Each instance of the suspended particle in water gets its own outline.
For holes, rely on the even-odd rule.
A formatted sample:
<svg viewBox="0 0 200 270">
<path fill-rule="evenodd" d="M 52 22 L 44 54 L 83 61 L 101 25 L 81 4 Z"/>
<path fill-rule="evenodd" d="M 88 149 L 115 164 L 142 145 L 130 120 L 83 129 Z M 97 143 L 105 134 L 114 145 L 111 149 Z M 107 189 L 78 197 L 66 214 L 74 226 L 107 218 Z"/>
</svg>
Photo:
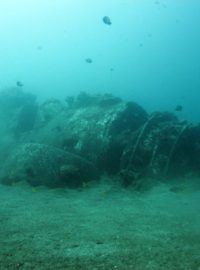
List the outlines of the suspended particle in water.
<svg viewBox="0 0 200 270">
<path fill-rule="evenodd" d="M 37 50 L 41 51 L 43 48 L 41 45 L 38 45 L 37 48 Z"/>
</svg>

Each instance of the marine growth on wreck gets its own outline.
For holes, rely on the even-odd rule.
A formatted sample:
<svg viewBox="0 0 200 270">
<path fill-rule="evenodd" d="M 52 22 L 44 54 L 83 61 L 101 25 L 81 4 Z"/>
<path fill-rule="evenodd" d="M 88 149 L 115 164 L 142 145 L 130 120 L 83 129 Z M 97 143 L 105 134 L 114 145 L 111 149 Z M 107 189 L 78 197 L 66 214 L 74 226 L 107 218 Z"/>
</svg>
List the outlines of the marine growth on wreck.
<svg viewBox="0 0 200 270">
<path fill-rule="evenodd" d="M 195 177 L 200 174 L 200 125 L 193 125 L 187 122 L 179 121 L 174 114 L 167 112 L 156 112 L 149 114 L 138 104 L 134 102 L 126 102 L 110 94 L 92 95 L 82 92 L 77 97 L 68 97 L 63 101 L 52 99 L 47 100 L 41 104 L 38 104 L 36 97 L 30 93 L 26 93 L 20 88 L 5 89 L 0 94 L 0 118 L 1 124 L 0 159 L 2 165 L 0 171 L 0 182 L 10 184 L 20 181 L 26 181 L 35 186 L 44 185 L 51 187 L 62 187 L 66 186 L 75 188 L 91 181 L 98 181 L 102 175 L 107 174 L 115 181 L 119 181 L 124 187 L 132 186 L 137 189 L 144 188 L 158 179 L 164 181 L 166 177 L 183 177 L 191 174 Z"/>
</svg>

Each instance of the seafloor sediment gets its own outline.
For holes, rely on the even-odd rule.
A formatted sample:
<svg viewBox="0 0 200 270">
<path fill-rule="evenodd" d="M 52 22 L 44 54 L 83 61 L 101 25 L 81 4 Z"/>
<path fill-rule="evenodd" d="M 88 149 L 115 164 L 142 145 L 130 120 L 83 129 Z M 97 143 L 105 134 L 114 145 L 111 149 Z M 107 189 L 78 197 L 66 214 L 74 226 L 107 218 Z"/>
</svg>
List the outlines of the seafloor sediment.
<svg viewBox="0 0 200 270">
<path fill-rule="evenodd" d="M 78 190 L 62 189 L 33 188 L 25 184 L 19 183 L 13 186 L 0 185 L 0 269 L 35 269 L 39 270 L 60 269 L 79 269 L 92 270 L 96 269 L 145 270 L 155 269 L 164 270 L 178 270 L 200 269 L 200 221 L 199 217 L 200 207 L 200 190 L 198 186 L 177 185 L 159 184 L 152 189 L 142 194 L 129 189 L 123 189 L 116 185 L 104 181 L 96 185 L 84 187 Z"/>
</svg>

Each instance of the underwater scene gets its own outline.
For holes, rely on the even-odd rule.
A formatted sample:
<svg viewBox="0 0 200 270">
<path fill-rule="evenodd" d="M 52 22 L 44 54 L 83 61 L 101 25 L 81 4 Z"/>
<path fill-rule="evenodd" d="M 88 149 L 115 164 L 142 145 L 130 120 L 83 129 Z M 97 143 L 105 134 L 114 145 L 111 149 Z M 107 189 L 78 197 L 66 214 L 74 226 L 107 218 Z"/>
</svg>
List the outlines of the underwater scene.
<svg viewBox="0 0 200 270">
<path fill-rule="evenodd" d="M 74 270 L 200 270 L 200 83 L 200 2 L 196 0 L 113 0 L 7 0 L 0 3 L 0 141 L 0 270 L 49 270 L 53 269 Z"/>
</svg>

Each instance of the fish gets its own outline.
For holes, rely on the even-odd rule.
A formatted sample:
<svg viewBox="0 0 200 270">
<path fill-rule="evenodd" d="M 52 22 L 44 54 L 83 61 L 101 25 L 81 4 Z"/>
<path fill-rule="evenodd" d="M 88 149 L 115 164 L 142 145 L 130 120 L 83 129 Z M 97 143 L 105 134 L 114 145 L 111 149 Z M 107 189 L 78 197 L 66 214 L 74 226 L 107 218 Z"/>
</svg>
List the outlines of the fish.
<svg viewBox="0 0 200 270">
<path fill-rule="evenodd" d="M 85 61 L 90 64 L 94 61 L 90 58 L 86 58 Z"/>
<path fill-rule="evenodd" d="M 111 20 L 108 16 L 104 16 L 102 19 L 105 24 L 110 25 L 112 24 Z"/>
<path fill-rule="evenodd" d="M 18 81 L 16 83 L 17 87 L 23 87 L 24 86 L 22 82 Z"/>
<path fill-rule="evenodd" d="M 183 110 L 183 106 L 181 105 L 177 105 L 175 109 L 175 111 L 179 112 Z"/>
</svg>

